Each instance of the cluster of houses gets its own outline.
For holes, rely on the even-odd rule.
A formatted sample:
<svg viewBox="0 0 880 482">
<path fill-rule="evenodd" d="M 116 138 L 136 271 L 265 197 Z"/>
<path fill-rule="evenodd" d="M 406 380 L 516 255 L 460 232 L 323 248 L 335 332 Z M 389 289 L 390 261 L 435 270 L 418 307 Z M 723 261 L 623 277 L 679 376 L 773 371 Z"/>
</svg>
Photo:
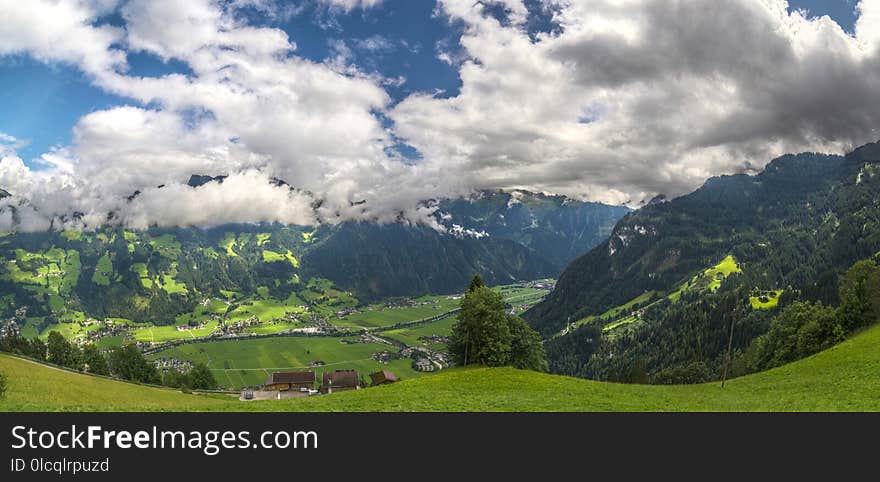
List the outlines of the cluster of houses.
<svg viewBox="0 0 880 482">
<path fill-rule="evenodd" d="M 260 325 L 260 320 L 254 315 L 245 320 L 241 320 L 229 323 L 220 323 L 217 328 L 211 335 L 212 336 L 220 337 L 234 335 L 248 335 L 251 333 L 248 331 L 248 327 Z"/>
<path fill-rule="evenodd" d="M 174 358 L 160 358 L 154 361 L 158 369 L 164 372 L 175 371 L 183 373 L 192 369 L 194 365 L 192 361 L 186 360 L 181 360 Z"/>
<path fill-rule="evenodd" d="M 207 321 L 203 321 L 193 326 L 187 325 L 180 325 L 176 327 L 177 331 L 181 331 L 183 332 L 202 329 L 207 325 Z"/>
<path fill-rule="evenodd" d="M 270 375 L 262 386 L 262 392 L 277 392 L 280 399 L 283 392 L 293 393 L 305 395 L 327 394 L 364 388 L 366 384 L 361 379 L 359 373 L 355 370 L 327 370 L 323 372 L 319 389 L 315 390 L 317 380 L 315 371 L 311 370 L 289 371 L 275 372 Z M 397 377 L 389 371 L 383 370 L 370 374 L 370 386 L 374 386 L 391 383 L 398 381 Z M 244 392 L 242 398 L 246 400 L 254 399 L 253 391 Z"/>
<path fill-rule="evenodd" d="M 9 333 L 20 333 L 20 326 L 16 323 L 15 318 L 11 318 L 0 322 L 0 338 L 5 337 Z"/>
<path fill-rule="evenodd" d="M 124 340 L 129 340 L 133 338 L 129 327 L 123 324 L 115 323 L 111 320 L 106 320 L 97 330 L 87 331 L 85 333 L 85 338 L 81 341 L 85 344 L 96 343 L 104 337 L 122 336 Z"/>
<path fill-rule="evenodd" d="M 373 343 L 388 344 L 392 344 L 391 342 L 385 339 L 367 332 L 361 334 L 358 338 L 352 339 L 344 339 L 340 340 L 341 343 L 346 344 L 366 344 Z"/>
<path fill-rule="evenodd" d="M 334 325 L 325 317 L 312 313 L 307 320 L 301 320 L 317 328 L 317 333 L 330 333 L 340 331 L 338 327 Z"/>
<path fill-rule="evenodd" d="M 400 354 L 396 352 L 386 351 L 388 350 L 382 350 L 384 351 L 375 352 L 371 355 L 371 359 L 372 359 L 381 363 L 387 363 L 392 360 L 396 359 L 401 358 Z"/>
<path fill-rule="evenodd" d="M 409 298 L 393 298 L 395 299 L 387 300 L 384 304 L 382 310 L 389 308 L 393 309 L 398 308 L 413 307 L 429 305 L 437 305 L 439 302 L 435 299 L 431 299 L 424 301 L 419 302 Z"/>
<path fill-rule="evenodd" d="M 449 336 L 433 335 L 428 336 L 418 337 L 419 340 L 426 344 L 448 344 L 449 340 Z"/>
<path fill-rule="evenodd" d="M 406 358 L 413 358 L 412 366 L 414 370 L 424 372 L 430 372 L 439 370 L 449 367 L 451 363 L 449 354 L 439 351 L 424 347 L 408 347 L 400 351 L 400 356 Z"/>
<path fill-rule="evenodd" d="M 555 282 L 548 280 L 540 280 L 538 281 L 534 281 L 527 283 L 524 285 L 517 285 L 518 287 L 522 287 L 534 289 L 548 290 L 552 291 L 555 287 Z"/>
<path fill-rule="evenodd" d="M 361 311 L 355 308 L 344 308 L 335 312 L 336 315 L 338 319 L 342 319 L 348 316 L 356 314 L 361 313 Z"/>
</svg>

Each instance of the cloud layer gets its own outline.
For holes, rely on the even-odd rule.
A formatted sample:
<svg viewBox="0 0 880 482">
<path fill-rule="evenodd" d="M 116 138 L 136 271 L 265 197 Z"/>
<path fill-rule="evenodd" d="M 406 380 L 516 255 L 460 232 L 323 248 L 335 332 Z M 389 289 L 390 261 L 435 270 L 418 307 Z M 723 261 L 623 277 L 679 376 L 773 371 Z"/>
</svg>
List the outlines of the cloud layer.
<svg viewBox="0 0 880 482">
<path fill-rule="evenodd" d="M 132 100 L 129 104 L 86 114 L 74 127 L 72 144 L 46 153 L 29 169 L 15 153 L 22 142 L 0 133 L 0 187 L 14 194 L 15 219 L 8 208 L 0 216 L 0 229 L 88 228 L 111 222 L 137 227 L 271 221 L 306 224 L 354 219 L 429 222 L 425 199 L 464 194 L 477 188 L 525 188 L 614 203 L 636 203 L 660 193 L 678 196 L 717 174 L 752 171 L 781 153 L 809 150 L 838 152 L 875 139 L 880 113 L 880 0 L 863 0 L 853 37 L 828 18 L 809 19 L 799 12 L 789 13 L 784 0 L 683 0 L 675 2 L 644 0 L 543 0 L 556 26 L 551 33 L 529 32 L 529 9 L 520 1 L 438 0 L 437 13 L 464 28 L 455 65 L 463 82 L 459 95 L 414 94 L 396 104 L 385 90 L 390 80 L 361 69 L 342 54 L 322 62 L 297 56 L 296 40 L 280 29 L 252 25 L 241 7 L 272 8 L 272 1 L 70 0 L 0 1 L 0 31 L 0 55 L 29 55 L 43 62 L 75 65 L 100 89 Z M 191 72 L 157 77 L 129 75 L 127 56 L 137 51 L 185 63 Z M 347 11 L 382 6 L 375 0 L 323 0 L 331 8 Z M 191 174 L 230 175 L 224 182 L 192 188 L 184 184 Z M 401 158 L 392 148 L 401 138 L 421 153 L 419 162 Z M 120 13 L 124 27 L 103 26 L 96 21 L 109 12 Z M 381 48 L 378 37 L 364 40 L 358 48 Z M 269 181 L 282 178 L 296 190 Z"/>
</svg>

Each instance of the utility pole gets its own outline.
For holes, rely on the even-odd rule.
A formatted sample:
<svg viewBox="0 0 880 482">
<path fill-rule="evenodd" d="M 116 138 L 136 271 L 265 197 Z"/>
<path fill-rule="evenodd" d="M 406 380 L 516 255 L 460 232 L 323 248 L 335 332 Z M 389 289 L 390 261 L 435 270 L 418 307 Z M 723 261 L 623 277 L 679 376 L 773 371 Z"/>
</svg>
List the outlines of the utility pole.
<svg viewBox="0 0 880 482">
<path fill-rule="evenodd" d="M 467 362 L 469 349 L 469 328 L 466 324 L 465 334 L 466 340 L 465 352 L 464 361 L 464 366 L 467 366 Z"/>
<path fill-rule="evenodd" d="M 724 367 L 722 375 L 721 386 L 724 389 L 726 379 L 728 372 L 731 360 L 732 344 L 732 339 L 735 319 L 732 316 L 731 320 L 729 334 L 729 339 L 727 353 Z"/>
</svg>

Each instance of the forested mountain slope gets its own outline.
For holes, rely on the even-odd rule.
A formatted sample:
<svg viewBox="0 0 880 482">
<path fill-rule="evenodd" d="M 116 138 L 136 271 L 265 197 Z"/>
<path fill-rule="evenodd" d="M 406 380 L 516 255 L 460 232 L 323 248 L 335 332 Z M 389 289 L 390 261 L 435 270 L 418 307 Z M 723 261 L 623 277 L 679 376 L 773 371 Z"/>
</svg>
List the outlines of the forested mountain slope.
<svg viewBox="0 0 880 482">
<path fill-rule="evenodd" d="M 649 205 L 623 218 L 615 227 L 609 239 L 569 265 L 562 274 L 554 292 L 524 316 L 547 337 L 557 332 L 568 322 L 601 313 L 651 291 L 664 292 L 671 290 L 698 272 L 716 264 L 727 255 L 733 255 L 742 267 L 742 284 L 766 290 L 791 288 L 807 299 L 836 302 L 837 276 L 856 261 L 873 256 L 880 247 L 880 148 L 871 143 L 844 157 L 818 154 L 787 155 L 770 162 L 761 174 L 724 176 L 711 179 L 695 192 L 665 203 Z"/>
</svg>

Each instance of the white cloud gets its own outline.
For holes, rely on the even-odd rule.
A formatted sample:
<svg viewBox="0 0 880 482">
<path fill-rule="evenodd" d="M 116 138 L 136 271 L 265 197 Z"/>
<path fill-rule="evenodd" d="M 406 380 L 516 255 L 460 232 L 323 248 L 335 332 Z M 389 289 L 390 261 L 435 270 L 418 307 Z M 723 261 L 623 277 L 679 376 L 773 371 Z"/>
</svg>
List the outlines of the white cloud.
<svg viewBox="0 0 880 482">
<path fill-rule="evenodd" d="M 72 145 L 54 149 L 39 158 L 40 169 L 29 169 L 16 154 L 22 141 L 0 135 L 0 186 L 15 194 L 22 229 L 102 224 L 113 211 L 114 221 L 142 227 L 152 224 L 198 225 L 269 220 L 296 223 L 333 222 L 350 218 L 427 223 L 434 208 L 419 201 L 484 188 L 525 188 L 618 203 L 687 192 L 709 176 L 748 169 L 787 151 L 816 150 L 839 151 L 875 138 L 880 115 L 879 0 L 863 0 L 855 37 L 847 34 L 828 18 L 806 19 L 800 13 L 789 14 L 783 0 L 683 0 L 671 3 L 644 0 L 544 0 L 560 27 L 555 34 L 528 35 L 528 11 L 521 1 L 440 0 L 439 10 L 466 27 L 459 46 L 437 45 L 461 76 L 461 92 L 452 98 L 416 93 L 395 106 L 385 89 L 406 79 L 389 79 L 356 66 L 350 46 L 370 52 L 387 48 L 385 37 L 335 43 L 335 56 L 321 63 L 296 56 L 296 43 L 283 30 L 252 26 L 237 9 L 273 10 L 275 3 L 264 0 L 210 1 L 131 0 L 127 2 L 71 0 L 0 1 L 0 17 L 15 20 L 0 24 L 0 55 L 27 54 L 44 61 L 76 64 L 103 90 L 131 99 L 131 104 L 88 113 L 76 123 Z M 187 64 L 189 73 L 140 78 L 126 72 L 126 52 L 141 51 Z M 424 156 L 414 165 L 389 152 L 399 135 Z M 228 180 L 194 189 L 184 184 L 191 174 L 229 175 Z M 98 25 L 96 19 L 120 5 L 125 29 Z M 376 7 L 378 1 L 324 1 L 339 10 Z M 298 190 L 272 185 L 270 178 L 284 179 Z M 506 13 L 502 22 L 492 16 L 499 7 Z M 380 114 L 394 120 L 393 128 L 383 125 Z M 12 219 L 3 210 L 0 225 Z"/>
<path fill-rule="evenodd" d="M 341 9 L 346 12 L 349 12 L 356 9 L 370 9 L 379 6 L 383 0 L 317 0 L 321 3 L 333 8 Z"/>
<path fill-rule="evenodd" d="M 397 46 L 391 40 L 384 36 L 376 34 L 366 38 L 356 40 L 355 44 L 358 49 L 369 52 L 378 53 L 389 52 L 394 50 Z"/>
<path fill-rule="evenodd" d="M 0 7 L 0 55 L 19 54 L 27 53 L 40 60 L 48 62 L 64 62 L 80 66 L 86 72 L 92 74 L 125 65 L 125 53 L 113 47 L 122 37 L 123 33 L 120 29 L 108 26 L 93 26 L 92 21 L 99 15 L 112 8 L 118 2 L 108 1 L 62 0 L 58 1 L 44 0 L 30 0 L 26 2 L 11 0 L 2 0 Z"/>
<path fill-rule="evenodd" d="M 18 139 L 16 137 L 0 132 L 0 158 L 6 155 L 13 155 L 20 149 L 28 145 L 30 141 Z"/>
<path fill-rule="evenodd" d="M 709 176 L 745 170 L 786 152 L 808 150 L 842 152 L 849 147 L 878 138 L 873 128 L 880 122 L 880 70 L 875 48 L 880 40 L 880 0 L 863 0 L 855 39 L 827 17 L 810 20 L 798 13 L 790 14 L 783 0 L 684 0 L 670 3 L 647 0 L 545 0 L 561 30 L 557 35 L 540 34 L 533 40 L 516 20 L 505 25 L 486 13 L 482 3 L 469 0 L 440 0 L 442 12 L 465 25 L 459 71 L 463 84 L 459 95 L 448 99 L 422 95 L 409 97 L 390 112 L 399 133 L 433 162 L 443 162 L 451 171 L 468 173 L 484 187 L 519 187 L 565 193 L 610 202 L 636 202 L 661 192 L 675 196 L 693 189 Z M 515 20 L 521 17 L 523 2 L 512 0 L 503 3 Z"/>
<path fill-rule="evenodd" d="M 64 216 L 68 223 L 96 226 L 107 221 L 107 213 L 114 212 L 113 222 L 142 226 L 153 224 L 207 225 L 235 221 L 328 222 L 347 219 L 424 220 L 428 214 L 416 202 L 437 183 L 421 181 L 416 169 L 385 153 L 395 141 L 374 113 L 386 111 L 391 99 L 381 86 L 404 81 L 362 72 L 344 57 L 338 64 L 313 62 L 293 55 L 296 47 L 282 30 L 242 25 L 234 9 L 246 3 L 186 2 L 131 0 L 121 8 L 127 34 L 123 43 L 132 51 L 142 51 L 188 64 L 192 73 L 150 78 L 131 76 L 111 66 L 88 70 L 97 85 L 110 92 L 133 99 L 137 104 L 90 112 L 74 125 L 72 145 L 41 156 L 42 169 L 33 172 L 20 163 L 8 163 L 6 170 L 17 174 L 0 178 L 0 184 L 14 188 L 18 199 L 30 199 L 36 209 L 26 217 L 43 218 L 43 226 Z M 197 189 L 184 185 L 191 174 L 230 175 L 226 182 Z M 302 190 L 293 195 L 269 182 L 277 177 Z M 387 183 L 410 183 L 413 187 L 386 194 Z M 64 185 L 57 195 L 39 186 Z M 310 204 L 320 198 L 322 206 L 316 212 Z M 137 190 L 142 193 L 129 202 L 125 199 Z M 93 24 L 94 13 L 82 23 Z M 72 211 L 84 213 L 74 221 Z M 236 209 L 234 202 L 247 204 Z"/>
<path fill-rule="evenodd" d="M 231 223 L 278 222 L 289 224 L 308 225 L 316 223 L 310 206 L 313 199 L 306 195 L 292 190 L 285 186 L 277 186 L 269 184 L 264 174 L 256 171 L 244 171 L 228 176 L 222 183 L 213 182 L 194 188 L 179 184 L 147 189 L 135 198 L 122 211 L 122 221 L 127 225 L 137 228 L 145 228 L 155 224 L 162 226 L 214 226 Z M 158 212 L 166 213 L 160 219 L 154 215 Z"/>
</svg>

